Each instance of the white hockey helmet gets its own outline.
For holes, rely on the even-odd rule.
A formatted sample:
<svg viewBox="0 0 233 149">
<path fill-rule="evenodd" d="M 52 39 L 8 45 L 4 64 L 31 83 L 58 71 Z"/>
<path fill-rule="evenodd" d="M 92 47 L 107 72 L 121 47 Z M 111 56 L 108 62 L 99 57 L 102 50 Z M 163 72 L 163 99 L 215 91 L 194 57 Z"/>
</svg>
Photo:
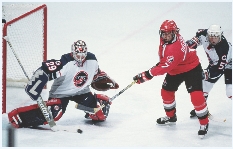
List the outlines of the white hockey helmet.
<svg viewBox="0 0 233 149">
<path fill-rule="evenodd" d="M 85 42 L 81 40 L 77 40 L 79 41 L 74 42 L 74 44 L 72 44 L 71 49 L 72 54 L 74 59 L 78 62 L 78 66 L 81 66 L 83 62 L 84 62 L 87 55 L 87 47 Z"/>
<path fill-rule="evenodd" d="M 208 36 L 213 36 L 217 37 L 222 35 L 222 33 L 221 26 L 219 25 L 211 25 L 208 29 L 207 34 L 208 32 Z"/>
<path fill-rule="evenodd" d="M 221 26 L 219 25 L 212 25 L 208 28 L 207 33 L 209 42 L 210 42 L 215 45 L 216 44 L 220 42 L 221 41 L 221 37 L 223 33 L 221 29 Z M 214 40 L 219 39 L 215 42 L 213 41 L 212 43 L 210 39 L 210 38 L 217 38 Z"/>
</svg>

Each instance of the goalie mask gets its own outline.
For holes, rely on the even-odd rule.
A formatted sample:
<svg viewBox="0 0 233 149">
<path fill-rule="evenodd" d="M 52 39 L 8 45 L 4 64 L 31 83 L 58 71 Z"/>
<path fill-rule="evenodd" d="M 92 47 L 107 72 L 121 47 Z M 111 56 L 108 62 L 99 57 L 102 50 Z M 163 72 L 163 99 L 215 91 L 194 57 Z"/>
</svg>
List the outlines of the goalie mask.
<svg viewBox="0 0 233 149">
<path fill-rule="evenodd" d="M 79 41 L 74 42 L 74 44 L 72 44 L 71 49 L 72 54 L 74 59 L 77 61 L 77 65 L 80 67 L 82 66 L 84 62 L 87 55 L 87 47 L 85 42 L 81 40 L 77 40 Z"/>
</svg>

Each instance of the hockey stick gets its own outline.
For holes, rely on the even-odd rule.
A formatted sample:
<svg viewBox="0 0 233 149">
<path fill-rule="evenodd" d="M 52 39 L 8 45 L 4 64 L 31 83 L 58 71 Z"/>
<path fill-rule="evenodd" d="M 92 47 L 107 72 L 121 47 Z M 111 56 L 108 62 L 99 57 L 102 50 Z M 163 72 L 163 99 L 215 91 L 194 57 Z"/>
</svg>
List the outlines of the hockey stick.
<svg viewBox="0 0 233 149">
<path fill-rule="evenodd" d="M 132 82 L 126 87 L 119 92 L 111 98 L 109 99 L 108 103 L 112 102 L 113 100 L 121 94 L 128 89 L 137 82 L 136 81 L 135 79 L 133 82 Z M 101 109 L 106 106 L 104 103 L 102 106 L 101 104 Z"/>
<path fill-rule="evenodd" d="M 221 119 L 213 116 L 212 114 L 208 113 L 208 118 L 212 120 L 212 121 L 219 122 L 226 122 L 226 119 Z"/>
<path fill-rule="evenodd" d="M 39 96 L 38 100 L 37 98 L 37 103 L 40 108 L 41 111 L 49 125 L 52 131 L 58 131 L 56 126 L 56 124 L 52 116 L 48 110 L 48 108 L 43 100 L 41 96 Z M 17 55 L 9 39 L 10 38 L 6 36 L 2 38 L 5 39 L 8 44 L 10 47 L 12 51 L 20 66 L 24 74 L 27 78 L 30 82 L 30 80 L 24 68 Z"/>
<path fill-rule="evenodd" d="M 117 97 L 121 94 L 126 90 L 136 83 L 136 81 L 134 81 L 131 83 L 126 87 L 119 92 L 111 98 L 110 97 L 109 102 L 111 102 Z"/>
<path fill-rule="evenodd" d="M 101 109 L 107 105 L 104 104 L 97 108 L 93 108 L 87 107 L 83 105 L 77 103 L 75 106 L 76 109 L 82 110 L 88 112 L 95 113 L 99 111 Z M 109 99 L 108 103 L 112 102 L 112 101 L 126 90 L 132 86 L 132 85 L 136 83 L 136 81 L 133 81 L 133 82 L 119 92 L 111 98 Z"/>
<path fill-rule="evenodd" d="M 218 122 L 226 122 L 226 119 L 224 118 L 216 117 L 211 114 L 208 112 L 208 118 L 213 121 Z M 192 117 L 190 115 L 190 118 L 194 118 L 194 117 L 197 118 L 197 115 L 193 115 Z"/>
<path fill-rule="evenodd" d="M 82 110 L 89 113 L 89 112 L 94 114 L 100 110 L 102 108 L 100 107 L 96 108 L 92 108 L 85 106 L 81 104 L 76 103 L 75 108 L 81 110 Z"/>
</svg>

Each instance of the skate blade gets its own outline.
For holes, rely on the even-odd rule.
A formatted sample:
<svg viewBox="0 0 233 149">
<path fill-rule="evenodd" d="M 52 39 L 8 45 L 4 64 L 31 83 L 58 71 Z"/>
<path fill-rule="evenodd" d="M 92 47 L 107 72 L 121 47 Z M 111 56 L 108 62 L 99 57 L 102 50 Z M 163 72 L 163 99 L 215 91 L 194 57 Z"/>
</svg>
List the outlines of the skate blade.
<svg viewBox="0 0 233 149">
<path fill-rule="evenodd" d="M 157 122 L 157 125 L 163 126 L 172 125 L 176 125 L 176 122 L 168 122 L 164 124 L 158 124 Z"/>
<path fill-rule="evenodd" d="M 205 136 L 206 135 L 198 135 L 200 139 L 203 139 Z"/>
</svg>

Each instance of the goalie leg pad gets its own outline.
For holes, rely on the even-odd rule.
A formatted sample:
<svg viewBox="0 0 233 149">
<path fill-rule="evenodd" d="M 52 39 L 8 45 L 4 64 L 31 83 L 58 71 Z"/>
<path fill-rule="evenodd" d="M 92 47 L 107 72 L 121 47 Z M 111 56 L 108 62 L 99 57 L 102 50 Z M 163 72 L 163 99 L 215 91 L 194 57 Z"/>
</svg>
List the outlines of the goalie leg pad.
<svg viewBox="0 0 233 149">
<path fill-rule="evenodd" d="M 13 127 L 17 128 L 33 126 L 43 125 L 47 124 L 47 122 L 44 117 L 40 109 L 37 104 L 32 105 L 23 107 L 22 107 L 15 109 L 8 113 L 8 118 Z M 51 108 L 52 115 L 53 115 L 55 121 L 59 120 L 62 115 L 61 109 L 61 101 L 58 99 L 54 99 L 45 103 L 49 108 L 49 106 L 54 107 L 60 107 L 60 109 L 56 110 L 52 110 L 53 109 L 58 109 L 56 108 Z"/>
<path fill-rule="evenodd" d="M 20 125 L 22 122 L 21 118 L 19 117 L 17 109 L 16 109 L 12 110 L 12 111 L 8 113 L 8 117 L 9 121 L 13 127 L 18 128 L 20 127 Z"/>
<path fill-rule="evenodd" d="M 8 117 L 9 121 L 12 125 L 13 127 L 18 128 L 24 127 L 35 126 L 41 125 L 46 121 L 42 113 L 38 107 L 37 105 L 31 105 L 33 106 L 29 106 L 15 109 L 12 111 L 8 113 Z"/>
<path fill-rule="evenodd" d="M 110 98 L 107 96 L 103 94 L 95 94 L 95 97 L 98 103 L 102 106 L 104 104 L 105 105 L 102 109 L 104 115 L 107 117 L 109 113 L 110 108 L 110 104 L 111 106 L 112 102 L 109 102 L 109 100 Z"/>
<path fill-rule="evenodd" d="M 103 105 L 103 104 L 106 106 L 101 109 L 103 110 L 99 110 L 97 113 L 93 114 L 89 114 L 89 116 L 92 120 L 97 121 L 102 121 L 106 120 L 107 117 L 109 113 L 110 105 L 112 103 L 109 103 L 109 99 L 111 99 L 107 96 L 102 94 L 95 94 L 94 96 L 97 102 L 97 107 L 99 107 Z"/>
<path fill-rule="evenodd" d="M 89 116 L 92 120 L 97 121 L 102 121 L 106 120 L 106 116 L 104 114 L 102 110 L 100 110 L 94 114 L 89 114 Z M 99 106 L 98 105 L 98 107 L 99 107 Z"/>
<path fill-rule="evenodd" d="M 61 100 L 57 98 L 53 98 L 49 99 L 46 103 L 46 104 L 50 110 L 54 119 L 54 121 L 58 121 L 62 116 L 65 111 L 63 110 L 63 106 Z M 46 122 L 43 124 L 47 124 L 47 120 Z"/>
</svg>

